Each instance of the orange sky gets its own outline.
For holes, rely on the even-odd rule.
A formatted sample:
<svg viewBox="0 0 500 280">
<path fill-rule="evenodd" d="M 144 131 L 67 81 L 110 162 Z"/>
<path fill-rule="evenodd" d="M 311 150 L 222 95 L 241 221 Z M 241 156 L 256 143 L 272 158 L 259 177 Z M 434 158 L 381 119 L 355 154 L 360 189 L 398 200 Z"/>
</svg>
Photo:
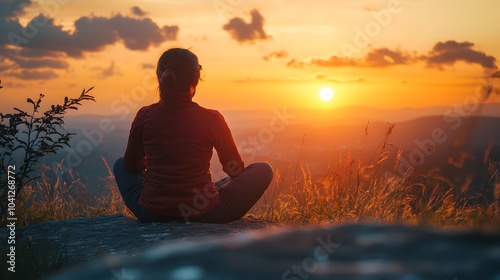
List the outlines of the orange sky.
<svg viewBox="0 0 500 280">
<path fill-rule="evenodd" d="M 341 106 L 367 106 L 380 108 L 419 107 L 460 103 L 480 85 L 480 76 L 495 72 L 500 54 L 500 38 L 498 34 L 500 2 L 488 0 L 469 1 L 385 0 L 348 1 L 334 0 L 304 1 L 211 0 L 169 1 L 160 0 L 128 1 L 63 0 L 43 1 L 20 0 L 24 5 L 1 6 L 0 77 L 2 84 L 0 111 L 5 112 L 24 103 L 27 97 L 35 97 L 41 92 L 46 94 L 46 104 L 61 101 L 66 95 L 75 96 L 85 87 L 95 86 L 96 104 L 86 104 L 81 113 L 120 114 L 127 110 L 134 113 L 139 107 L 157 101 L 157 94 L 154 73 L 155 63 L 162 52 L 171 47 L 187 47 L 197 54 L 204 71 L 195 101 L 206 107 L 220 109 L 269 109 L 285 106 L 289 107 L 330 108 Z M 326 103 L 317 96 L 322 87 L 331 87 L 335 92 L 334 98 Z M 26 27 L 33 18 L 38 16 L 34 29 Z M 500 102 L 497 95 L 489 102 Z"/>
</svg>

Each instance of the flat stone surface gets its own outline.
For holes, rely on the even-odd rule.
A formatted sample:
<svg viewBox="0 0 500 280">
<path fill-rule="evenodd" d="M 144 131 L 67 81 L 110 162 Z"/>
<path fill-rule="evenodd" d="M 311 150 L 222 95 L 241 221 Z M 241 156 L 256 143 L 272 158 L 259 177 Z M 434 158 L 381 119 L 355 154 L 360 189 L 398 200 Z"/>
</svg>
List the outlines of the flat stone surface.
<svg viewBox="0 0 500 280">
<path fill-rule="evenodd" d="M 226 224 L 182 223 L 178 222 L 170 223 L 141 223 L 137 220 L 123 215 L 110 215 L 88 218 L 79 218 L 67 220 L 43 222 L 26 228 L 21 231 L 17 246 L 25 246 L 31 238 L 31 243 L 37 257 L 43 257 L 49 255 L 65 254 L 68 265 L 93 260 L 97 257 L 106 255 L 121 254 L 132 256 L 150 246 L 154 246 L 161 241 L 168 242 L 193 239 L 198 240 L 215 236 L 238 233 L 266 228 L 270 224 L 251 217 L 247 217 L 241 220 Z"/>
<path fill-rule="evenodd" d="M 191 237 L 187 240 L 168 241 L 175 231 L 171 225 L 157 225 L 141 226 L 142 230 L 132 229 L 116 234 L 117 226 L 108 230 L 89 222 L 86 231 L 97 230 L 90 238 L 94 238 L 97 244 L 118 242 L 127 248 L 126 243 L 137 240 L 159 239 L 154 248 L 142 251 L 134 256 L 111 256 L 50 276 L 48 280 L 64 280 L 69 279 L 80 280 L 108 280 L 179 279 L 183 280 L 240 279 L 288 279 L 292 280 L 309 279 L 390 279 L 406 280 L 435 279 L 444 280 L 485 279 L 500 280 L 500 232 L 441 230 L 393 225 L 351 224 L 303 230 L 286 230 L 260 231 L 200 240 Z M 193 236 L 196 230 L 214 233 L 234 232 L 234 228 L 224 229 L 223 225 L 193 225 L 185 225 L 182 235 Z M 114 239 L 126 239 L 122 241 L 109 242 L 100 237 L 99 230 L 104 230 L 104 236 L 115 236 Z M 263 228 L 262 222 L 257 222 L 254 228 Z M 139 226 L 124 218 L 125 224 L 129 223 Z M 149 228 L 154 232 L 149 235 Z"/>
</svg>

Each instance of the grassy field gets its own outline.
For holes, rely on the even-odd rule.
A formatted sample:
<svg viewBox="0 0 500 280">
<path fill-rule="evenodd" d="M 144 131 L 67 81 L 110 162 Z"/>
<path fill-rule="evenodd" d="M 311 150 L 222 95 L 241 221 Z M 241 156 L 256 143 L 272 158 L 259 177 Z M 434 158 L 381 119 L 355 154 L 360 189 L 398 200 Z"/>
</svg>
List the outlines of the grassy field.
<svg viewBox="0 0 500 280">
<path fill-rule="evenodd" d="M 117 187 L 111 170 L 107 162 L 103 158 L 103 161 L 108 170 L 108 176 L 102 179 L 103 183 L 102 188 L 95 190 L 86 186 L 71 171 L 67 172 L 62 176 L 52 176 L 50 175 L 61 174 L 60 170 L 52 170 L 50 166 L 41 165 L 41 177 L 35 184 L 25 187 L 19 199 L 18 218 L 21 224 L 27 226 L 36 223 L 51 220 L 61 220 L 82 217 L 90 217 L 102 215 L 122 213 L 133 218 L 133 214 L 127 208 L 122 199 Z M 62 168 L 59 164 L 58 168 Z"/>
<path fill-rule="evenodd" d="M 421 168 L 406 178 L 388 175 L 386 166 L 397 166 L 402 151 L 398 151 L 395 162 L 389 162 L 388 153 L 385 148 L 390 130 L 375 153 L 363 161 L 363 151 L 348 152 L 333 159 L 325 172 L 322 176 L 313 176 L 307 166 L 298 160 L 285 170 L 275 170 L 275 177 L 265 194 L 250 211 L 251 214 L 268 221 L 294 225 L 365 222 L 423 225 L 444 228 L 465 228 L 482 227 L 500 229 L 500 177 L 498 173 L 499 162 L 484 161 L 479 180 L 467 180 L 459 184 L 443 175 L 441 169 L 431 169 L 427 171 Z M 101 189 L 92 190 L 70 171 L 61 177 L 52 176 L 61 172 L 44 165 L 40 167 L 41 178 L 33 184 L 24 189 L 18 200 L 18 225 L 27 226 L 44 221 L 96 216 L 119 213 L 133 217 L 123 202 L 108 164 L 103 158 L 104 163 L 108 169 L 108 176 L 102 179 Z M 67 252 L 47 252 L 50 258 L 38 258 L 34 256 L 33 249 L 30 242 L 26 247 L 18 248 L 18 257 L 24 261 L 18 265 L 23 268 L 21 279 L 38 279 L 63 268 L 67 265 L 65 257 Z M 7 277 L 4 263 L 0 276 Z M 481 182 L 480 186 L 475 186 L 473 182 Z"/>
<path fill-rule="evenodd" d="M 424 225 L 440 227 L 457 227 L 462 228 L 477 227 L 500 227 L 500 176 L 498 172 L 499 163 L 484 159 L 481 174 L 474 174 L 475 180 L 467 176 L 468 180 L 452 180 L 440 167 L 427 170 L 422 167 L 403 177 L 395 175 L 401 159 L 402 149 L 397 150 L 394 162 L 389 162 L 389 152 L 386 148 L 393 127 L 389 127 L 385 136 L 368 160 L 363 155 L 363 150 L 344 154 L 332 160 L 324 175 L 315 180 L 307 166 L 298 162 L 288 170 L 275 172 L 274 183 L 251 211 L 265 220 L 296 224 L 312 224 L 366 222 L 397 223 L 411 225 Z M 463 166 L 453 166 L 456 173 L 466 173 Z"/>
<path fill-rule="evenodd" d="M 366 155 L 364 149 L 347 151 L 331 158 L 330 163 L 320 175 L 317 167 L 314 175 L 308 165 L 316 162 L 304 162 L 300 159 L 301 151 L 296 161 L 289 163 L 288 168 L 275 170 L 274 179 L 266 192 L 249 213 L 263 220 L 297 226 L 368 222 L 373 223 L 393 223 L 411 225 L 423 225 L 441 228 L 493 228 L 500 231 L 500 187 L 499 162 L 489 160 L 489 150 L 484 151 L 483 159 L 476 160 L 474 164 L 453 160 L 438 166 L 420 166 L 411 174 L 396 175 L 402 158 L 403 151 L 394 147 L 388 148 L 393 126 L 389 126 L 385 136 Z M 100 184 L 90 187 L 72 170 L 63 173 L 62 162 L 57 167 L 42 165 L 37 168 L 40 178 L 24 188 L 16 200 L 16 213 L 19 226 L 27 226 L 46 221 L 115 214 L 122 214 L 134 218 L 123 202 L 108 163 L 102 156 L 102 161 L 107 169 L 107 175 L 100 178 Z M 43 242 L 33 242 L 18 245 L 16 254 L 20 271 L 15 275 L 17 279 L 41 279 L 68 266 L 68 252 L 45 248 Z M 479 157 L 466 154 L 459 147 L 453 151 L 465 161 Z M 6 266 L 6 262 L 0 264 L 0 279 L 11 279 Z M 44 257 L 36 256 L 35 251 L 44 251 Z"/>
<path fill-rule="evenodd" d="M 441 227 L 452 226 L 456 227 L 495 226 L 500 225 L 500 180 L 498 172 L 498 162 L 485 161 L 479 187 L 473 185 L 472 179 L 458 184 L 442 175 L 438 168 L 426 171 L 422 168 L 405 178 L 387 175 L 387 165 L 397 167 L 401 150 L 393 163 L 388 163 L 388 152 L 385 148 L 390 129 L 387 134 L 369 160 L 362 161 L 364 151 L 348 152 L 332 160 L 323 176 L 314 178 L 306 164 L 302 164 L 298 161 L 285 170 L 275 170 L 275 176 L 271 185 L 259 202 L 249 212 L 264 220 L 289 224 L 313 224 L 359 222 L 364 221 L 398 223 L 415 225 L 422 224 Z M 103 179 L 102 189 L 91 191 L 69 171 L 63 178 L 48 175 L 59 172 L 46 166 L 41 167 L 42 178 L 34 184 L 26 188 L 20 197 L 19 218 L 24 226 L 43 221 L 121 213 L 133 217 L 124 204 L 119 193 L 107 162 L 103 159 L 109 174 Z"/>
</svg>

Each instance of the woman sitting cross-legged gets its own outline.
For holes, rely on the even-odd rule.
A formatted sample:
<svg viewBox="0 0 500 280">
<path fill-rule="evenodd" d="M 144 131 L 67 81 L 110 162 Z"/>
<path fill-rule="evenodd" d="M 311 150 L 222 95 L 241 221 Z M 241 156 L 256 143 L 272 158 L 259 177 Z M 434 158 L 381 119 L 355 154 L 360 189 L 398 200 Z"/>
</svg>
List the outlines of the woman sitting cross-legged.
<svg viewBox="0 0 500 280">
<path fill-rule="evenodd" d="M 113 170 L 118 187 L 127 206 L 141 222 L 187 221 L 213 223 L 225 223 L 240 219 L 257 202 L 269 185 L 273 176 L 273 171 L 269 164 L 264 162 L 255 163 L 245 166 L 235 144 L 230 130 L 224 118 L 218 111 L 204 108 L 192 101 L 200 76 L 200 68 L 197 56 L 187 49 L 173 48 L 164 52 L 158 61 L 157 68 L 160 96 L 160 101 L 140 109 L 132 124 L 124 157 L 117 159 L 114 165 Z M 210 161 L 213 151 L 215 147 L 224 171 L 228 176 L 214 183 L 210 171 Z"/>
</svg>

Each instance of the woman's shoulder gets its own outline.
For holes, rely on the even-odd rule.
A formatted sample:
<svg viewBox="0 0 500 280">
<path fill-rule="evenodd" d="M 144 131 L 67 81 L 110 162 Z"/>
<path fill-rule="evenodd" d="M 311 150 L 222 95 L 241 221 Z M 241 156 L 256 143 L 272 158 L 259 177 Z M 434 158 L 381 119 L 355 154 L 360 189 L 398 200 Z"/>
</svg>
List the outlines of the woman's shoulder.
<svg viewBox="0 0 500 280">
<path fill-rule="evenodd" d="M 162 108 L 160 103 L 152 103 L 154 104 L 147 105 L 142 107 L 138 110 L 137 115 L 144 114 L 148 112 L 155 111 L 156 111 Z"/>
<path fill-rule="evenodd" d="M 218 110 L 214 109 L 206 108 L 194 102 L 191 104 L 195 106 L 189 106 L 190 109 L 188 111 L 184 111 L 185 113 L 199 115 L 197 116 L 207 120 L 213 122 L 225 122 L 225 118 Z M 136 117 L 140 118 L 144 118 L 147 116 L 151 117 L 152 116 L 156 116 L 156 114 L 161 114 L 164 112 L 163 108 L 159 102 L 155 103 L 141 107 L 138 111 Z"/>
<path fill-rule="evenodd" d="M 224 118 L 222 114 L 217 110 L 215 109 L 211 109 L 200 106 L 199 105 L 199 110 L 208 118 L 216 119 L 219 120 L 224 120 Z"/>
<path fill-rule="evenodd" d="M 134 118 L 134 123 L 142 123 L 148 118 L 153 115 L 155 111 L 158 111 L 158 107 L 157 103 L 152 103 L 154 104 L 147 105 L 140 108 L 137 112 Z"/>
</svg>

